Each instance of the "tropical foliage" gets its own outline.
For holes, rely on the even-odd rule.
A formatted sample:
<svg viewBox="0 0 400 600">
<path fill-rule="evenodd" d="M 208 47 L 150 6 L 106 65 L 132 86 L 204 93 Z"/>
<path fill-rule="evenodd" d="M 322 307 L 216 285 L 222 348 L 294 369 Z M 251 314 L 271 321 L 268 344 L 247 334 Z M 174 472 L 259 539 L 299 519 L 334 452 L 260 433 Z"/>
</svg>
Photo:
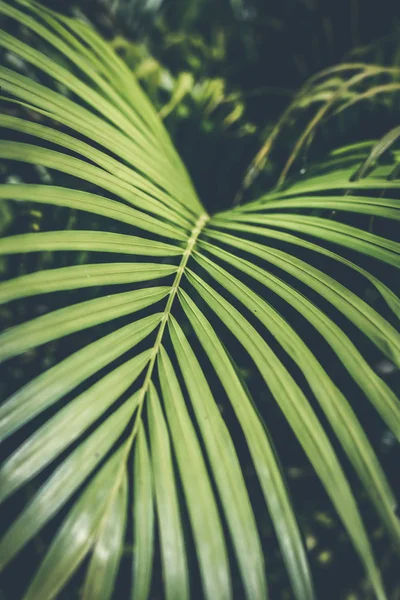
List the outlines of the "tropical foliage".
<svg viewBox="0 0 400 600">
<path fill-rule="evenodd" d="M 397 233 L 400 152 L 394 147 L 400 130 L 391 130 L 380 142 L 367 141 L 338 149 L 287 183 L 290 168 L 320 121 L 335 110 L 380 91 L 354 91 L 352 85 L 383 75 L 387 92 L 397 91 L 397 69 L 360 64 L 345 67 L 353 76 L 345 81 L 332 69 L 303 89 L 251 165 L 234 208 L 211 215 L 206 211 L 162 121 L 129 69 L 106 42 L 87 24 L 54 13 L 32 1 L 0 2 L 4 25 L 0 37 L 0 47 L 20 60 L 0 68 L 2 99 L 0 158 L 40 167 L 61 174 L 63 184 L 2 183 L 0 195 L 5 224 L 0 248 L 5 276 L 0 285 L 0 300 L 14 309 L 14 324 L 0 334 L 0 359 L 8 365 L 32 352 L 54 348 L 57 361 L 43 362 L 25 385 L 13 391 L 0 408 L 0 437 L 9 450 L 0 472 L 0 500 L 9 503 L 31 482 L 33 496 L 17 511 L 0 544 L 0 562 L 2 570 L 39 532 L 59 519 L 44 557 L 23 597 L 28 600 L 54 599 L 77 570 L 84 564 L 83 598 L 99 600 L 112 597 L 127 540 L 132 542 L 132 599 L 149 598 L 156 553 L 160 553 L 166 599 L 189 599 L 199 571 L 204 598 L 232 598 L 232 572 L 237 566 L 245 596 L 251 600 L 267 598 L 268 574 L 260 540 L 259 522 L 243 472 L 243 453 L 249 456 L 270 515 L 295 599 L 315 598 L 303 536 L 275 446 L 271 419 L 277 409 L 319 478 L 370 579 L 376 598 L 386 598 L 370 540 L 349 480 L 349 466 L 357 474 L 396 551 L 400 551 L 400 527 L 393 494 L 356 409 L 336 375 L 335 364 L 398 439 L 400 434 L 400 405 L 395 393 L 370 366 L 371 351 L 400 366 L 399 300 L 396 294 L 400 250 Z M 318 108 L 284 166 L 277 188 L 242 203 L 288 116 L 304 105 Z M 21 203 L 45 216 L 37 232 L 14 232 L 10 207 Z M 380 297 L 376 308 L 353 291 L 353 280 L 366 280 Z M 40 316 L 19 311 L 21 299 L 50 297 Z M 354 226 L 353 215 L 360 215 L 367 227 Z M 10 277 L 12 263 L 19 273 Z"/>
</svg>

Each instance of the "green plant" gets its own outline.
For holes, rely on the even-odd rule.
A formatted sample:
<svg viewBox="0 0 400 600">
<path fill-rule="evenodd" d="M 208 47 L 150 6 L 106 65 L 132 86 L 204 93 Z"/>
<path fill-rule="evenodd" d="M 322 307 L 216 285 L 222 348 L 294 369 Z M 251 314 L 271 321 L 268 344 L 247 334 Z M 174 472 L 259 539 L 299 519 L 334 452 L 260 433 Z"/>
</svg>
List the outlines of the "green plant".
<svg viewBox="0 0 400 600">
<path fill-rule="evenodd" d="M 234 209 L 210 216 L 204 209 L 158 115 L 127 67 L 88 25 L 57 15 L 30 0 L 17 0 L 18 7 L 0 1 L 0 13 L 44 44 L 43 52 L 3 30 L 0 45 L 29 63 L 33 78 L 0 66 L 0 81 L 5 109 L 0 125 L 12 138 L 0 141 L 0 158 L 41 166 L 65 175 L 65 186 L 19 183 L 0 185 L 0 198 L 5 205 L 23 203 L 41 209 L 67 209 L 95 219 L 97 230 L 76 218 L 77 227 L 53 229 L 55 211 L 46 227 L 32 233 L 5 235 L 0 241 L 1 256 L 46 253 L 46 265 L 0 283 L 0 299 L 4 303 L 47 293 L 58 297 L 53 310 L 7 329 L 0 335 L 0 357 L 3 362 L 58 340 L 61 348 L 56 362 L 13 393 L 0 409 L 0 438 L 16 438 L 16 447 L 0 469 L 1 497 L 4 501 L 34 479 L 33 497 L 11 524 L 0 545 L 2 568 L 66 505 L 69 509 L 24 597 L 43 600 L 53 599 L 89 555 L 82 597 L 98 599 L 112 596 L 132 513 L 132 598 L 148 598 L 157 529 L 167 599 L 189 598 L 188 531 L 192 534 L 205 598 L 230 598 L 233 594 L 227 542 L 232 544 L 246 596 L 251 600 L 267 596 L 266 573 L 258 528 L 239 460 L 239 439 L 243 438 L 269 511 L 296 599 L 314 599 L 313 586 L 301 533 L 267 419 L 276 403 L 318 475 L 366 569 L 377 599 L 386 597 L 357 503 L 332 440 L 334 434 L 383 522 L 396 550 L 400 551 L 400 527 L 390 486 L 352 405 L 330 373 L 332 360 L 337 360 L 396 437 L 400 432 L 400 404 L 392 389 L 372 370 L 363 349 L 373 349 L 400 366 L 400 337 L 396 328 L 400 300 L 384 281 L 399 268 L 399 247 L 394 226 L 400 218 L 396 164 L 400 157 L 394 146 L 385 165 L 377 160 L 398 137 L 394 131 L 380 143 L 367 142 L 339 149 L 295 181 Z M 335 277 L 317 267 L 322 257 L 328 270 L 367 281 L 380 295 L 379 312 Z M 373 227 L 386 223 L 382 236 L 345 221 L 355 213 L 373 220 Z M 307 342 L 310 331 L 327 354 L 315 355 Z M 245 379 L 244 366 L 257 373 L 257 390 Z M 20 442 L 19 432 L 32 421 L 34 426 Z M 25 111 L 24 119 L 9 112 L 10 106 Z M 71 256 L 62 267 L 57 262 L 58 254 Z M 84 336 L 93 327 L 93 338 Z"/>
</svg>

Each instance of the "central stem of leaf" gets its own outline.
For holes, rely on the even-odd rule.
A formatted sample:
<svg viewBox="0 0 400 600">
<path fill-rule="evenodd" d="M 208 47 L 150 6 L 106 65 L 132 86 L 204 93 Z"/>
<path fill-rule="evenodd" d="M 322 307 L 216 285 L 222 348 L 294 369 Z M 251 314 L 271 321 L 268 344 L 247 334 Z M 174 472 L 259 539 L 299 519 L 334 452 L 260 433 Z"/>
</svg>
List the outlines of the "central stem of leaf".
<svg viewBox="0 0 400 600">
<path fill-rule="evenodd" d="M 152 376 L 155 363 L 162 341 L 164 333 L 171 311 L 174 300 L 178 291 L 183 274 L 193 249 L 200 234 L 205 225 L 210 218 L 208 214 L 206 213 L 200 216 L 195 225 L 189 238 L 173 283 L 161 321 L 156 340 L 153 347 L 153 350 L 144 381 L 141 390 L 140 398 L 134 427 L 131 436 L 132 443 L 139 425 L 145 396 L 147 392 Z"/>
<path fill-rule="evenodd" d="M 202 230 L 209 219 L 209 215 L 204 213 L 197 221 L 192 231 L 175 277 L 161 321 L 157 336 L 144 380 L 137 403 L 137 410 L 134 425 L 131 433 L 124 445 L 123 458 L 112 490 L 111 491 L 107 506 L 111 503 L 120 486 L 127 461 L 135 438 L 141 422 L 141 416 L 145 398 L 152 376 L 156 360 L 161 344 L 166 325 L 172 308 L 173 302 L 177 294 L 182 277 L 194 246 Z"/>
</svg>

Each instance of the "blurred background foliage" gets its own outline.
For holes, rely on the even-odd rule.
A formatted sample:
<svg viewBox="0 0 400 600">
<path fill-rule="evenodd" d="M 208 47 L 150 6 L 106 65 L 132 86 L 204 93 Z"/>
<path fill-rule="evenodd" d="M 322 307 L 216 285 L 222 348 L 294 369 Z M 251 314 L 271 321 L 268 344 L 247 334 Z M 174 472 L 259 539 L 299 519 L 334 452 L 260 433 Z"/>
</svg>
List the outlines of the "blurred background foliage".
<svg viewBox="0 0 400 600">
<path fill-rule="evenodd" d="M 343 62 L 372 63 L 392 68 L 400 65 L 400 18 L 389 0 L 383 0 L 378 7 L 370 0 L 292 0 L 267 2 L 260 0 L 106 0 L 45 0 L 51 7 L 73 14 L 85 15 L 113 44 L 139 78 L 159 110 L 192 176 L 200 195 L 211 212 L 230 206 L 235 198 L 250 164 L 283 112 L 307 81 L 319 71 Z M 400 114 L 400 94 L 379 93 L 325 123 L 310 150 L 310 159 L 339 145 L 364 140 L 366 130 L 370 139 L 379 138 L 398 122 Z M 287 121 L 285 135 L 281 136 L 264 168 L 259 193 L 272 185 L 287 160 L 287 149 L 294 145 L 316 105 L 352 76 L 355 71 L 339 73 L 322 82 L 326 87 L 315 91 L 316 103 L 310 104 L 305 97 Z M 386 74 L 365 81 L 364 89 L 392 82 L 394 77 Z M 374 117 L 379 103 L 379 120 Z"/>
<path fill-rule="evenodd" d="M 267 2 L 263 0 L 45 0 L 52 8 L 87 19 L 110 41 L 142 83 L 162 116 L 208 210 L 213 213 L 265 191 L 287 176 L 301 177 L 316 157 L 320 157 L 340 145 L 381 138 L 390 131 L 394 133 L 382 151 L 381 161 L 398 145 L 400 114 L 400 14 L 389 1 L 353 0 L 291 0 Z M 327 498 L 277 411 L 273 432 L 305 534 L 319 599 L 348 600 L 372 598 L 356 556 Z M 400 600 L 398 560 L 392 555 L 381 527 L 350 469 L 348 475 L 356 493 L 382 569 L 390 600 Z M 50 221 L 66 228 L 75 228 L 77 216 L 75 211 L 18 207 L 15 215 L 4 204 L 0 216 L 0 234 L 5 228 L 20 232 L 46 229 Z M 363 423 L 400 501 L 400 451 L 396 441 L 370 411 Z M 60 359 L 64 351 L 57 342 L 46 346 L 44 352 L 30 351 L 14 362 L 0 394 L 4 398 L 39 368 L 46 368 Z M 292 598 L 268 514 L 259 529 L 261 530 L 273 600 Z M 0 272 L 22 274 L 44 266 L 63 266 L 85 260 L 83 256 L 48 253 L 24 257 L 25 264 L 1 261 Z M 60 174 L 49 173 L 45 168 L 0 163 L 0 176 L 3 181 L 29 180 L 65 184 Z M 48 308 L 21 300 L 14 315 L 2 307 L 0 314 L 1 328 L 46 312 Z M 389 361 L 376 362 L 376 371 L 400 393 L 400 375 Z M 59 597 L 73 599 L 79 597 L 79 577 L 73 579 Z M 42 556 L 47 544 L 45 531 L 27 551 Z M 245 477 L 256 503 L 260 492 L 250 466 Z M 374 305 L 374 291 L 365 286 L 357 292 Z M 359 63 L 359 69 L 331 70 L 339 63 Z M 155 582 L 151 600 L 161 599 Z M 6 600 L 19 597 L 18 590 L 6 594 Z M 248 379 L 256 376 L 243 367 L 243 377 Z M 1 57 L 5 64 L 16 59 L 10 54 Z M 355 403 L 362 401 L 349 387 L 349 393 Z M 90 223 L 79 223 L 79 227 L 90 227 Z M 127 564 L 131 549 L 126 548 Z M 315 78 L 322 69 L 325 73 Z"/>
</svg>

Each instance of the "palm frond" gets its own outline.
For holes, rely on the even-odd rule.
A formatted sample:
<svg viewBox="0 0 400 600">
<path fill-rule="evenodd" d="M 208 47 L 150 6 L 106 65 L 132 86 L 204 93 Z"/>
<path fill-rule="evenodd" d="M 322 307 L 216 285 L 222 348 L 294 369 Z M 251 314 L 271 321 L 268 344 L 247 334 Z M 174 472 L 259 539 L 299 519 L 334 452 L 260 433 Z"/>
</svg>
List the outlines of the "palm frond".
<svg viewBox="0 0 400 600">
<path fill-rule="evenodd" d="M 381 96 L 385 97 L 399 93 L 400 87 L 398 81 L 400 70 L 398 66 L 380 66 L 375 64 L 359 63 L 346 63 L 327 68 L 309 79 L 295 96 L 272 131 L 256 155 L 249 167 L 243 183 L 243 189 L 249 187 L 262 169 L 277 139 L 296 113 L 315 107 L 314 114 L 299 137 L 278 179 L 278 188 L 283 185 L 293 165 L 300 154 L 311 142 L 317 129 L 326 121 L 343 112 L 357 103 L 367 100 L 374 100 Z M 240 202 L 241 196 L 237 195 L 236 203 Z"/>
<path fill-rule="evenodd" d="M 377 160 L 397 133 L 379 145 L 361 144 L 334 153 L 303 178 L 230 211 L 208 216 L 158 115 L 124 63 L 98 35 L 85 24 L 58 15 L 29 0 L 0 4 L 0 13 L 40 40 L 39 50 L 3 30 L 0 45 L 32 65 L 34 79 L 5 67 L 0 68 L 4 107 L 0 125 L 10 138 L 0 141 L 0 159 L 43 166 L 67 178 L 66 185 L 0 184 L 0 201 L 14 206 L 34 205 L 50 211 L 71 210 L 84 220 L 85 215 L 97 220 L 98 226 L 63 230 L 51 224 L 43 231 L 4 235 L 0 241 L 1 256 L 47 253 L 47 257 L 70 256 L 66 263 L 11 274 L 0 286 L 0 302 L 11 304 L 33 296 L 57 298 L 48 313 L 21 321 L 0 334 L 0 360 L 6 362 L 51 342 L 63 345 L 64 352 L 54 365 L 40 370 L 0 406 L 0 439 L 15 442 L 0 471 L 1 500 L 5 502 L 31 481 L 35 493 L 9 526 L 0 544 L 0 562 L 2 569 L 63 510 L 66 514 L 59 528 L 53 528 L 49 547 L 23 598 L 51 600 L 87 560 L 82 597 L 95 600 L 112 598 L 127 540 L 133 540 L 131 564 L 133 599 L 149 598 L 156 552 L 160 554 L 167 600 L 188 599 L 194 586 L 188 549 L 193 546 L 205 599 L 234 597 L 233 554 L 247 599 L 267 599 L 267 575 L 258 519 L 244 473 L 239 437 L 243 438 L 275 530 L 296 600 L 313 600 L 315 594 L 302 533 L 275 445 L 271 407 L 275 402 L 324 487 L 367 572 L 377 598 L 386 598 L 372 549 L 347 473 L 347 459 L 364 487 L 396 550 L 400 552 L 400 525 L 394 513 L 394 497 L 380 463 L 346 392 L 332 375 L 330 360 L 313 353 L 304 331 L 311 331 L 329 350 L 394 434 L 400 437 L 400 404 L 393 390 L 374 372 L 363 352 L 365 340 L 399 367 L 400 339 L 397 326 L 400 304 L 394 289 L 361 259 L 386 265 L 392 274 L 400 266 L 398 241 L 332 218 L 332 213 L 366 215 L 390 223 L 399 220 L 398 192 L 400 181 L 390 178 L 395 164 L 380 166 Z M 389 308 L 382 314 L 337 278 L 317 267 L 319 257 L 374 286 Z M 241 356 L 257 371 L 260 383 L 257 392 L 243 380 L 238 364 Z M 221 414 L 220 404 L 232 411 L 232 421 Z M 334 434 L 346 459 L 335 449 Z M 24 116 L 9 114 L 11 106 Z M 376 197 L 377 190 L 393 197 Z"/>
</svg>

